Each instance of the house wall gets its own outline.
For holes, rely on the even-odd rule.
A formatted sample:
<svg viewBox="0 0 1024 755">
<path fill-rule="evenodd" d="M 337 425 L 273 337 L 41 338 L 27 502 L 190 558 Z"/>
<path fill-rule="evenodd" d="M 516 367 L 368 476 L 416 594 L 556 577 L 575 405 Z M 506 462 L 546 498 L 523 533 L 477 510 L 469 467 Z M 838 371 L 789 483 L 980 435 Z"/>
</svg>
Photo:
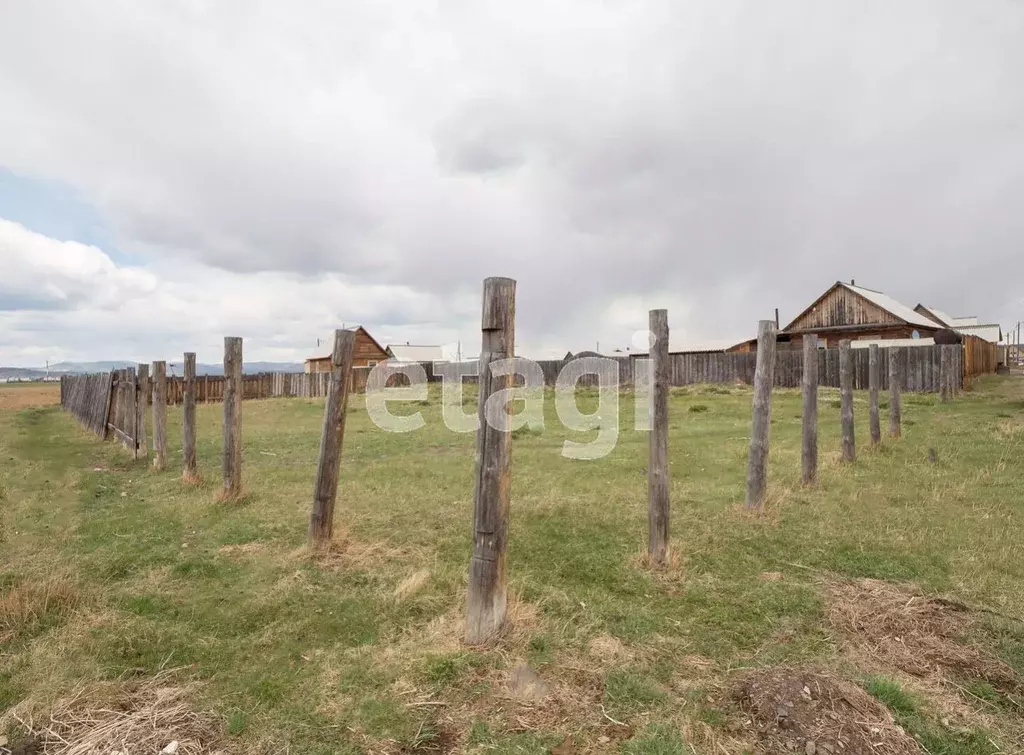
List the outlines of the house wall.
<svg viewBox="0 0 1024 755">
<path fill-rule="evenodd" d="M 353 361 L 353 367 L 368 367 L 373 366 L 378 362 L 387 360 L 388 356 L 385 350 L 379 346 L 363 328 L 357 328 L 354 348 Z M 313 374 L 331 371 L 331 355 L 306 360 L 304 371 L 308 374 Z"/>
<path fill-rule="evenodd" d="M 812 331 L 816 329 L 875 324 L 886 325 L 899 325 L 903 322 L 894 315 L 884 310 L 842 286 L 836 286 L 826 294 L 787 328 L 787 332 L 804 331 Z"/>
</svg>

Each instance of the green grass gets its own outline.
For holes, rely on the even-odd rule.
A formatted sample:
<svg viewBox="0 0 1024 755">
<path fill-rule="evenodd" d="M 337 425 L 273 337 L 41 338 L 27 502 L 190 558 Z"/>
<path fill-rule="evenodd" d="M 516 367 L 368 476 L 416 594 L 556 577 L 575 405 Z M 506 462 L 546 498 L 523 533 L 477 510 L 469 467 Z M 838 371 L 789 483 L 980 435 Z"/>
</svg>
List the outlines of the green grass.
<svg viewBox="0 0 1024 755">
<path fill-rule="evenodd" d="M 170 468 L 157 474 L 112 443 L 100 443 L 54 407 L 0 412 L 0 595 L 59 578 L 67 599 L 13 622 L 0 659 L 0 711 L 27 697 L 40 702 L 67 693 L 83 682 L 144 677 L 172 667 L 198 683 L 194 703 L 220 715 L 228 744 L 245 751 L 287 746 L 297 753 L 401 749 L 432 752 L 455 740 L 461 749 L 505 753 L 547 752 L 570 735 L 591 743 L 612 717 L 633 727 L 624 753 L 683 753 L 697 750 L 683 735 L 694 727 L 722 727 L 724 701 L 694 703 L 689 693 L 728 681 L 733 668 L 786 663 L 843 668 L 842 648 L 825 621 L 821 581 L 834 576 L 905 581 L 1016 617 L 1024 615 L 1023 504 L 1024 383 L 1008 378 L 987 380 L 949 405 L 907 396 L 903 440 L 868 449 L 866 395 L 856 394 L 858 462 L 840 465 L 837 393 L 820 391 L 820 485 L 800 486 L 800 395 L 782 390 L 774 394 L 768 505 L 763 518 L 742 512 L 751 406 L 749 389 L 699 385 L 671 391 L 669 440 L 674 567 L 656 574 L 640 565 L 646 541 L 647 435 L 634 430 L 632 396 L 621 394 L 619 440 L 613 453 L 595 462 L 561 457 L 563 442 L 597 437 L 561 429 L 550 393 L 545 396 L 545 428 L 514 433 L 509 563 L 513 629 L 495 650 L 467 648 L 460 641 L 471 533 L 474 435 L 450 433 L 440 422 L 441 396 L 392 407 L 395 413 L 422 412 L 428 427 L 406 434 L 383 433 L 369 421 L 361 395 L 351 398 L 334 527 L 343 546 L 323 560 L 303 552 L 323 411 L 323 402 L 281 399 L 243 404 L 245 500 L 240 504 L 217 503 L 221 406 L 199 406 L 198 458 L 205 485 L 190 488 L 180 482 L 180 409 L 170 411 Z M 997 727 L 992 731 L 945 727 L 931 705 L 886 678 L 873 678 L 867 688 L 899 715 L 932 753 L 987 753 L 981 739 L 1010 742 L 1018 709 L 967 679 L 964 683 Z M 557 685 L 556 701 L 521 711 L 506 697 L 505 679 L 524 660 Z M 1018 621 L 993 621 L 977 641 L 1024 673 L 1024 634 Z M 597 392 L 580 391 L 581 411 L 596 409 Z M 935 447 L 943 464 L 928 464 L 928 448 Z"/>
<path fill-rule="evenodd" d="M 916 712 L 919 706 L 914 696 L 903 689 L 896 681 L 882 677 L 876 677 L 868 680 L 865 689 L 874 697 L 889 707 L 895 714 L 910 714 Z"/>
</svg>

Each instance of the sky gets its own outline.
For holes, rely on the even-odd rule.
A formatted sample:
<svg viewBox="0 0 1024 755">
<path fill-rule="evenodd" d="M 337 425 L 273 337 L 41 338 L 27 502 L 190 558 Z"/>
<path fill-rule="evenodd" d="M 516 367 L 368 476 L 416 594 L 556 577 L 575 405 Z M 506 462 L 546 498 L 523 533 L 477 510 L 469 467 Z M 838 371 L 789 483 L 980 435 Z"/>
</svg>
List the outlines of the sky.
<svg viewBox="0 0 1024 755">
<path fill-rule="evenodd" d="M 1024 318 L 1024 85 L 1024 3 L 1019 0 L 699 0 L 362 0 L 283 3 L 276 0 L 108 0 L 102 3 L 0 2 L 0 365 L 35 366 L 54 361 L 172 359 L 195 350 L 201 362 L 220 362 L 224 335 L 243 336 L 246 360 L 301 361 L 338 326 L 362 324 L 382 343 L 461 343 L 464 355 L 478 353 L 482 279 L 500 275 L 517 279 L 516 353 L 537 358 L 628 346 L 652 308 L 668 308 L 673 344 L 750 338 L 778 306 L 783 326 L 834 282 L 851 279 L 901 300 L 1008 326 Z"/>
</svg>

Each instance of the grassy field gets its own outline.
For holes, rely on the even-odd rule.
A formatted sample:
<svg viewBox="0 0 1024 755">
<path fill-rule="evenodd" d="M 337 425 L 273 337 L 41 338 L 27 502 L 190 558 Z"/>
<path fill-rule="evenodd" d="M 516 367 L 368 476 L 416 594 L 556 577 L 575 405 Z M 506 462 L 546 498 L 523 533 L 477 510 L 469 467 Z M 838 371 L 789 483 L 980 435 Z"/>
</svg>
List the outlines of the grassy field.
<svg viewBox="0 0 1024 755">
<path fill-rule="evenodd" d="M 200 405 L 198 452 L 204 486 L 180 483 L 180 408 L 170 411 L 171 469 L 159 474 L 85 432 L 57 407 L 0 401 L 0 704 L 8 741 L 17 741 L 27 723 L 137 689 L 170 689 L 207 729 L 194 737 L 226 752 L 529 752 L 724 753 L 764 750 L 753 714 L 734 690 L 750 669 L 812 668 L 864 688 L 930 753 L 1022 752 L 1024 652 L 1024 379 L 992 377 L 949 405 L 932 396 L 906 396 L 904 439 L 868 450 L 866 395 L 857 395 L 858 462 L 839 463 L 838 394 L 821 391 L 821 485 L 809 490 L 799 486 L 800 396 L 782 391 L 774 396 L 768 505 L 762 518 L 742 512 L 751 402 L 750 389 L 700 386 L 672 391 L 670 449 L 674 565 L 661 573 L 645 569 L 647 436 L 633 430 L 632 398 L 623 396 L 620 441 L 611 456 L 594 462 L 561 458 L 562 430 L 549 394 L 545 431 L 519 433 L 514 441 L 510 554 L 512 627 L 494 649 L 468 648 L 460 640 L 471 532 L 473 437 L 444 429 L 437 396 L 403 411 L 423 411 L 428 427 L 408 434 L 383 433 L 370 422 L 361 395 L 350 406 L 336 518 L 337 549 L 315 558 L 303 549 L 324 405 L 299 398 L 244 402 L 245 499 L 239 504 L 218 504 L 221 406 Z M 885 612 L 962 605 L 960 624 L 918 622 L 899 634 L 883 632 Z M 548 686 L 543 699 L 532 699 L 509 680 L 525 661 Z"/>
</svg>

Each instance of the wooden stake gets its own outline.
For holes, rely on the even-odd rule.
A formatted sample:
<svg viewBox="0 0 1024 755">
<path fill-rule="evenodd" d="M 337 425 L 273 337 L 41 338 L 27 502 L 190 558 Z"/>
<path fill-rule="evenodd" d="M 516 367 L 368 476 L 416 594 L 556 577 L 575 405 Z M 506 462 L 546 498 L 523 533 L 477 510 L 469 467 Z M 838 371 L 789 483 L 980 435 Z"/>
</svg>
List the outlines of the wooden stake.
<svg viewBox="0 0 1024 755">
<path fill-rule="evenodd" d="M 650 349 L 652 376 L 650 412 L 648 482 L 649 555 L 652 566 L 661 566 L 668 562 L 669 556 L 670 512 L 668 451 L 669 329 L 666 309 L 658 309 L 649 311 L 649 326 L 654 342 Z"/>
<path fill-rule="evenodd" d="M 879 358 L 879 345 L 871 344 L 868 349 L 869 367 L 869 418 L 871 445 L 876 447 L 881 441 L 879 406 L 879 393 L 881 381 Z"/>
<path fill-rule="evenodd" d="M 200 481 L 197 465 L 196 450 L 196 354 L 189 352 L 184 354 L 182 393 L 183 415 L 183 481 L 190 484 L 194 484 Z"/>
<path fill-rule="evenodd" d="M 242 391 L 242 339 L 238 337 L 225 337 L 224 358 L 224 385 L 223 402 L 224 406 L 223 433 L 223 490 L 221 495 L 224 500 L 237 500 L 241 495 L 242 440 L 241 417 Z"/>
<path fill-rule="evenodd" d="M 337 329 L 331 363 L 330 382 L 325 407 L 320 446 L 319 458 L 313 493 L 313 503 L 308 532 L 308 544 L 315 549 L 329 545 L 332 536 L 334 512 L 339 477 L 340 463 L 347 411 L 347 403 L 356 335 L 354 331 Z"/>
<path fill-rule="evenodd" d="M 901 388 L 902 376 L 900 366 L 900 348 L 893 346 L 888 349 L 889 390 L 890 390 L 889 409 L 890 424 L 889 429 L 889 434 L 891 438 L 897 439 L 901 437 Z"/>
<path fill-rule="evenodd" d="M 148 442 L 146 430 L 146 417 L 149 406 L 152 387 L 150 376 L 150 369 L 148 364 L 139 363 L 137 367 L 138 395 L 136 420 L 137 444 L 139 457 L 144 458 L 148 456 Z"/>
<path fill-rule="evenodd" d="M 492 428 L 486 417 L 486 402 L 493 393 L 513 386 L 513 375 L 493 376 L 491 370 L 491 362 L 514 357 L 515 281 L 507 278 L 489 278 L 484 281 L 482 316 L 482 344 L 479 362 L 479 398 L 478 413 L 480 424 L 477 434 L 474 492 L 473 549 L 470 567 L 467 601 L 466 641 L 472 645 L 492 641 L 504 627 L 507 607 L 507 534 L 511 475 L 511 434 L 507 428 Z"/>
<path fill-rule="evenodd" d="M 759 322 L 754 387 L 752 428 L 748 462 L 746 505 L 747 510 L 762 510 L 766 491 L 771 413 L 771 396 L 774 379 L 776 348 L 776 328 L 773 320 L 763 320 Z"/>
<path fill-rule="evenodd" d="M 853 399 L 853 367 L 851 355 L 851 343 L 849 339 L 840 340 L 839 347 L 841 407 L 841 424 L 842 460 L 846 462 L 854 462 L 856 457 L 855 445 Z"/>
<path fill-rule="evenodd" d="M 154 452 L 153 469 L 157 471 L 165 470 L 167 463 L 167 403 L 166 361 L 153 361 L 152 365 L 153 395 L 152 415 Z"/>
<path fill-rule="evenodd" d="M 949 401 L 950 397 L 950 388 L 952 375 L 950 346 L 946 345 L 940 345 L 940 371 L 939 386 L 940 402 L 944 403 Z"/>
<path fill-rule="evenodd" d="M 803 375 L 802 386 L 803 408 L 802 476 L 802 483 L 808 486 L 817 482 L 818 442 L 818 356 L 817 335 L 803 335 Z"/>
</svg>

